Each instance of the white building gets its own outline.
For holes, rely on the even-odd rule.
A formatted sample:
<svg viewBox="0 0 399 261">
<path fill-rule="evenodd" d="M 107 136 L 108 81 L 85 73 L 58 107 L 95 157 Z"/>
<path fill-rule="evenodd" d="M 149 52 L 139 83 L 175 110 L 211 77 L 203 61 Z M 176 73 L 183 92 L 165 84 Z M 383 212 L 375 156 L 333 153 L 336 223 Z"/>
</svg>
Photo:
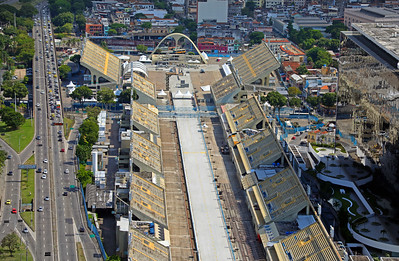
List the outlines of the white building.
<svg viewBox="0 0 399 261">
<path fill-rule="evenodd" d="M 197 23 L 201 23 L 207 20 L 216 20 L 217 23 L 227 23 L 228 11 L 228 0 L 207 0 L 203 2 L 198 1 L 197 6 L 198 11 L 197 16 Z"/>
</svg>

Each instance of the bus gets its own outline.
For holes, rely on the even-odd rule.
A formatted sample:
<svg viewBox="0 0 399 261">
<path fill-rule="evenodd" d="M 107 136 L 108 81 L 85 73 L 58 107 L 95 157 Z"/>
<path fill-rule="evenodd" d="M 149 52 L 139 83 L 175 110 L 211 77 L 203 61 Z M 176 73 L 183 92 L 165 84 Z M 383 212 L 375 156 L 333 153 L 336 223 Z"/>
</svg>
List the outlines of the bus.
<svg viewBox="0 0 399 261">
<path fill-rule="evenodd" d="M 186 52 L 186 50 L 184 49 L 175 49 L 174 51 L 173 49 L 173 54 L 185 54 Z"/>
</svg>

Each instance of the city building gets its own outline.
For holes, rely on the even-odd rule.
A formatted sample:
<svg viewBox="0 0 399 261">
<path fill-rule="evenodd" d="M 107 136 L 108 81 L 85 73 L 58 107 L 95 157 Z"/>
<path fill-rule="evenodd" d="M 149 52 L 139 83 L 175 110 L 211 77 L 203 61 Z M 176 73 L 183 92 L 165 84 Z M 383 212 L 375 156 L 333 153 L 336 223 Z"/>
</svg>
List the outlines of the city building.
<svg viewBox="0 0 399 261">
<path fill-rule="evenodd" d="M 209 21 L 214 21 L 217 23 L 227 23 L 228 19 L 228 0 L 205 0 L 201 1 L 197 1 L 197 23 L 201 23 Z"/>
<path fill-rule="evenodd" d="M 380 23 L 399 24 L 399 11 L 391 9 L 386 8 L 370 7 L 364 7 L 360 8 L 346 8 L 344 14 L 344 24 L 350 29 L 352 29 L 352 23 Z"/>
</svg>

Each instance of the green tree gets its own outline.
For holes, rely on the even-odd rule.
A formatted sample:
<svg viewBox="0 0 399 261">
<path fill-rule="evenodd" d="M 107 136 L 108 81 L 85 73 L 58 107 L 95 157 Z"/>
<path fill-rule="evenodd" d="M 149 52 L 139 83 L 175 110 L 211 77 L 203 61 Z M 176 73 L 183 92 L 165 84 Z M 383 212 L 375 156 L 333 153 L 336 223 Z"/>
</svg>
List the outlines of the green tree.
<svg viewBox="0 0 399 261">
<path fill-rule="evenodd" d="M 312 46 L 313 48 L 316 42 L 316 40 L 312 38 L 309 39 L 307 39 L 303 41 L 301 45 L 303 49 L 307 50 L 312 48 Z"/>
<path fill-rule="evenodd" d="M 320 103 L 320 98 L 316 96 L 308 96 L 306 100 L 309 105 L 314 108 L 316 108 Z"/>
<path fill-rule="evenodd" d="M 58 33 L 72 33 L 73 29 L 73 24 L 71 23 L 67 23 L 61 26 L 56 28 L 55 32 Z"/>
<path fill-rule="evenodd" d="M 314 63 L 316 68 L 321 68 L 325 63 L 327 66 L 331 64 L 332 60 L 332 58 L 330 54 L 324 49 L 319 47 L 313 47 L 315 48 L 311 48 L 306 54 L 307 56 L 312 58 L 312 60 Z"/>
<path fill-rule="evenodd" d="M 131 95 L 131 89 L 124 89 L 120 94 L 118 98 L 118 102 L 121 103 L 130 103 Z M 133 100 L 137 100 L 138 98 L 136 91 L 137 90 L 133 90 Z"/>
<path fill-rule="evenodd" d="M 73 1 L 72 9 L 73 13 L 78 14 L 82 14 L 85 9 L 85 5 L 84 1 L 80 0 L 77 0 Z"/>
<path fill-rule="evenodd" d="M 127 29 L 127 26 L 123 24 L 118 23 L 114 23 L 110 25 L 110 29 L 113 29 L 117 31 L 119 35 L 120 34 L 126 29 Z"/>
<path fill-rule="evenodd" d="M 69 73 L 70 71 L 71 73 L 71 68 L 67 65 L 62 65 L 59 68 L 59 72 L 61 80 L 62 79 L 68 78 L 67 77 Z"/>
<path fill-rule="evenodd" d="M 81 183 L 84 189 L 87 186 L 85 185 L 92 183 L 93 173 L 91 171 L 80 168 L 76 174 L 77 177 Z"/>
<path fill-rule="evenodd" d="M 97 133 L 98 135 L 99 127 L 97 123 L 97 119 L 95 118 L 88 118 L 86 119 L 85 119 L 79 128 L 79 133 L 80 131 L 81 136 L 85 136 L 90 134 L 93 133 Z M 92 142 L 88 141 L 87 142 L 91 144 L 93 144 L 95 143 L 97 139 L 96 140 Z"/>
<path fill-rule="evenodd" d="M 18 102 L 27 95 L 28 95 L 28 90 L 26 86 L 22 83 L 17 81 L 13 81 L 7 80 L 8 81 L 4 81 L 2 86 L 3 94 L 4 97 L 12 98 L 16 97 L 18 100 Z"/>
<path fill-rule="evenodd" d="M 264 38 L 264 34 L 261 32 L 254 31 L 256 32 L 251 32 L 249 35 L 249 37 L 251 45 L 258 44 L 260 44 L 261 43 L 263 38 Z"/>
<path fill-rule="evenodd" d="M 107 105 L 115 103 L 115 99 L 116 97 L 113 90 L 109 88 L 104 88 L 99 91 L 98 90 L 97 96 L 97 100 L 102 103 Z"/>
<path fill-rule="evenodd" d="M 91 145 L 86 143 L 87 144 L 78 144 L 76 147 L 76 151 L 75 153 L 77 157 L 78 157 L 80 162 L 87 162 L 88 158 L 89 160 L 91 156 L 91 152 L 92 148 Z"/>
<path fill-rule="evenodd" d="M 70 62 L 71 61 L 74 63 L 79 64 L 80 63 L 81 55 L 77 54 L 75 55 L 74 55 L 70 58 Z"/>
<path fill-rule="evenodd" d="M 62 26 L 66 24 L 67 23 L 73 23 L 74 21 L 74 15 L 70 12 L 64 12 L 66 13 L 61 13 L 52 19 L 52 23 L 56 26 Z"/>
<path fill-rule="evenodd" d="M 300 75 L 304 75 L 309 74 L 309 72 L 305 65 L 301 65 L 297 67 L 296 72 L 296 73 Z"/>
<path fill-rule="evenodd" d="M 140 44 L 136 46 L 137 51 L 144 53 L 146 52 L 148 47 L 144 45 Z"/>
<path fill-rule="evenodd" d="M 278 92 L 276 91 L 272 91 L 267 94 L 266 99 L 271 106 L 273 106 L 273 113 L 275 113 L 275 110 L 277 107 L 280 115 L 280 109 L 287 104 L 287 98 Z"/>
<path fill-rule="evenodd" d="M 195 43 L 197 40 L 197 32 L 191 32 L 189 36 L 190 39 Z"/>
<path fill-rule="evenodd" d="M 336 93 L 327 93 L 323 95 L 321 99 L 321 103 L 327 107 L 331 107 L 335 105 L 336 101 Z"/>
<path fill-rule="evenodd" d="M 25 119 L 19 112 L 11 111 L 2 116 L 2 120 L 5 124 L 13 129 L 17 129 L 25 123 Z"/>
<path fill-rule="evenodd" d="M 77 87 L 71 94 L 70 97 L 73 99 L 78 100 L 81 104 L 83 107 L 83 101 L 84 99 L 88 99 L 92 97 L 92 91 L 89 87 L 85 86 L 79 86 L 81 87 Z"/>
<path fill-rule="evenodd" d="M 53 2 L 52 0 L 50 3 L 50 11 L 53 16 L 56 16 L 61 13 L 70 12 L 71 10 L 71 4 L 69 1 L 65 0 L 57 0 Z"/>
<path fill-rule="evenodd" d="M 23 5 L 22 3 L 20 10 L 18 12 L 18 16 L 29 18 L 31 18 L 38 13 L 37 9 L 30 3 L 24 3 Z"/>
<path fill-rule="evenodd" d="M 176 27 L 175 28 L 173 32 L 174 33 L 183 33 L 183 32 L 185 28 L 181 25 L 180 25 Z"/>
<path fill-rule="evenodd" d="M 293 86 L 288 88 L 288 93 L 290 97 L 294 97 L 301 94 L 302 93 L 299 89 L 299 88 Z"/>
<path fill-rule="evenodd" d="M 141 24 L 141 27 L 144 29 L 151 29 L 152 27 L 152 23 L 150 22 L 145 22 Z"/>
<path fill-rule="evenodd" d="M 93 118 L 97 119 L 97 117 L 101 111 L 102 109 L 100 107 L 96 106 L 92 107 L 86 107 L 86 110 L 88 118 Z"/>
<path fill-rule="evenodd" d="M 327 27 L 326 29 L 326 33 L 330 33 L 332 38 L 335 39 L 339 39 L 341 30 L 342 31 L 345 31 L 349 29 L 341 22 L 339 21 L 333 21 L 333 23 L 332 25 Z"/>
<path fill-rule="evenodd" d="M 108 35 L 112 35 L 110 36 L 114 35 L 117 35 L 118 34 L 116 30 L 114 29 L 109 29 L 108 31 Z"/>
<path fill-rule="evenodd" d="M 13 256 L 13 252 L 15 252 L 20 246 L 20 240 L 16 233 L 14 232 L 11 233 L 5 236 L 1 242 L 1 246 L 4 248 L 8 248 L 10 252 L 10 255 Z"/>
<path fill-rule="evenodd" d="M 108 256 L 106 260 L 107 261 L 120 261 L 121 260 L 119 256 L 115 255 L 111 255 L 113 256 Z"/>
<path fill-rule="evenodd" d="M 142 18 L 146 19 L 147 17 L 145 14 L 141 13 L 136 13 L 133 17 L 133 19 L 144 19 Z"/>
<path fill-rule="evenodd" d="M 78 26 L 80 31 L 82 31 L 85 29 L 86 21 L 86 17 L 85 19 L 84 15 L 80 14 L 77 14 L 75 17 L 75 21 Z"/>
<path fill-rule="evenodd" d="M 289 100 L 290 107 L 292 107 L 295 111 L 295 108 L 297 108 L 301 106 L 301 99 L 297 98 L 298 97 L 294 97 L 290 99 Z"/>
</svg>

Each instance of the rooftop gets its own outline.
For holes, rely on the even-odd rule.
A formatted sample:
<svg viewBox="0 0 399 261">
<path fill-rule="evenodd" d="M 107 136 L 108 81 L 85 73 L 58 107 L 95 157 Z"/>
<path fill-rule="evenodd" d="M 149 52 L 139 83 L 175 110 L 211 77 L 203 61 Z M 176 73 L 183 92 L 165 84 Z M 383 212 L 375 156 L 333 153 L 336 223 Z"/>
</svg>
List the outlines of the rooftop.
<svg viewBox="0 0 399 261">
<path fill-rule="evenodd" d="M 154 239 L 142 233 L 137 229 L 130 227 L 130 233 L 129 237 L 130 241 L 129 250 L 129 257 L 131 260 L 150 261 L 169 261 L 169 252 L 168 248 L 158 242 Z"/>
<path fill-rule="evenodd" d="M 133 124 L 140 130 L 144 131 L 148 131 L 156 135 L 160 134 L 159 133 L 159 129 L 158 114 L 152 110 L 136 102 L 133 102 L 133 112 L 132 116 L 133 120 Z"/>
<path fill-rule="evenodd" d="M 84 45 L 83 52 L 81 60 L 82 65 L 83 65 L 89 69 L 93 69 L 101 74 L 105 78 L 110 81 L 118 82 L 119 78 L 120 68 L 120 60 L 115 56 L 109 52 L 99 46 L 88 40 L 87 39 Z"/>
<path fill-rule="evenodd" d="M 130 202 L 131 208 L 140 212 L 147 217 L 152 221 L 153 220 L 167 227 L 165 210 L 164 191 L 162 188 L 146 180 L 135 174 L 131 178 L 131 186 L 130 188 L 132 200 Z"/>
<path fill-rule="evenodd" d="M 131 153 L 131 157 L 135 160 L 132 162 L 138 166 L 140 162 L 144 166 L 148 167 L 152 170 L 158 173 L 162 173 L 161 150 L 160 146 L 143 137 L 135 132 L 133 132 L 131 146 L 132 146 Z"/>
<path fill-rule="evenodd" d="M 241 88 L 234 75 L 232 74 L 231 74 L 225 77 L 224 77 L 212 85 L 212 86 L 211 90 L 214 96 L 217 101 L 222 101 L 223 98 L 233 96 L 237 94 L 241 89 Z"/>
<path fill-rule="evenodd" d="M 284 260 L 300 260 L 317 261 L 322 260 L 337 261 L 341 261 L 341 258 L 339 254 L 332 245 L 332 241 L 330 239 L 328 235 L 319 222 L 315 222 L 309 226 L 289 236 L 282 240 L 278 243 L 273 246 L 277 254 L 282 259 L 278 259 L 281 261 L 284 256 Z"/>
<path fill-rule="evenodd" d="M 270 176 L 253 188 L 259 204 L 259 196 L 263 202 L 263 208 L 261 205 L 261 210 L 266 222 L 273 221 L 281 221 L 285 220 L 290 216 L 294 216 L 309 204 L 310 204 L 304 191 L 296 175 L 292 169 L 288 167 L 276 174 Z"/>
<path fill-rule="evenodd" d="M 369 40 L 385 51 L 399 61 L 399 26 L 391 24 L 373 23 L 356 23 L 351 25 L 354 28 Z"/>
<path fill-rule="evenodd" d="M 247 128 L 251 128 L 256 129 L 256 125 L 261 121 L 266 119 L 262 110 L 262 109 L 254 96 L 246 101 L 237 105 L 228 111 L 227 110 L 226 116 L 228 123 L 232 133 Z"/>
<path fill-rule="evenodd" d="M 233 59 L 232 63 L 235 70 L 237 70 L 239 76 L 244 84 L 249 84 L 268 76 L 271 72 L 279 68 L 280 64 L 269 48 L 266 43 L 262 42 L 262 43 L 258 45 L 252 49 L 237 57 Z"/>
<path fill-rule="evenodd" d="M 155 87 L 153 83 L 140 76 L 136 73 L 133 73 L 133 84 L 134 88 L 148 96 L 153 99 L 155 99 L 156 98 L 155 93 Z"/>
</svg>

